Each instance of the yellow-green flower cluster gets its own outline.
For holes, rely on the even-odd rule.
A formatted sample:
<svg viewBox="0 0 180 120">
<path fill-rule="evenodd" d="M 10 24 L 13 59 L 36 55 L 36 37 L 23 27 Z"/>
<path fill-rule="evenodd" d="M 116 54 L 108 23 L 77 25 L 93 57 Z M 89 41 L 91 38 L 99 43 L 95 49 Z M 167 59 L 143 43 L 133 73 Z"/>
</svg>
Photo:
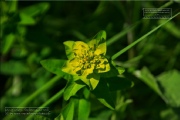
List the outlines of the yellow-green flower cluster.
<svg viewBox="0 0 180 120">
<path fill-rule="evenodd" d="M 68 60 L 62 70 L 63 71 L 70 74 L 74 75 L 79 76 L 81 80 L 91 87 L 93 89 L 96 87 L 99 81 L 100 77 L 99 73 L 101 73 L 106 72 L 110 70 L 110 66 L 107 59 L 105 58 L 106 50 L 106 43 L 104 39 L 99 40 L 95 39 L 94 39 L 87 43 L 87 44 L 81 41 L 75 41 L 77 42 L 72 41 L 68 41 L 64 42 L 66 50 L 66 54 L 68 58 Z"/>
</svg>

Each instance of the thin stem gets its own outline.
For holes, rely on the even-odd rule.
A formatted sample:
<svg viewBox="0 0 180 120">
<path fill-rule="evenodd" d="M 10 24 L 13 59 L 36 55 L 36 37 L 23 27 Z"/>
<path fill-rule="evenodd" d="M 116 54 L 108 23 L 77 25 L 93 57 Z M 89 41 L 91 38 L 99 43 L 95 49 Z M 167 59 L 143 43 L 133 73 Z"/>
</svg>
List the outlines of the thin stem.
<svg viewBox="0 0 180 120">
<path fill-rule="evenodd" d="M 144 20 L 142 19 L 140 20 L 133 25 L 127 28 L 115 35 L 111 38 L 108 40 L 107 41 L 107 46 L 108 46 L 112 44 L 117 41 L 125 35 L 130 31 L 131 31 L 137 27 L 137 25 L 138 25 Z M 161 6 L 160 8 L 164 8 L 169 6 L 174 2 L 172 0 L 168 2 Z"/>
<path fill-rule="evenodd" d="M 58 81 L 62 76 L 56 76 L 54 77 L 47 83 L 43 86 L 28 97 L 25 101 L 21 103 L 18 107 L 24 107 L 32 100 L 36 98 L 34 97 L 36 97 L 45 91 L 52 87 L 54 83 Z"/>
<path fill-rule="evenodd" d="M 28 102 L 30 102 L 34 99 L 39 95 L 52 87 L 53 87 L 53 84 L 57 82 L 62 76 L 56 76 L 54 77 L 48 82 L 43 86 L 37 90 L 22 102 L 18 107 L 23 107 L 28 106 L 26 105 L 30 103 Z M 7 115 L 4 119 L 4 120 L 8 120 L 13 118 L 14 117 L 16 116 L 14 115 Z"/>
<path fill-rule="evenodd" d="M 58 99 L 63 95 L 64 89 L 61 90 L 52 97 L 47 101 L 38 108 L 40 108 L 45 107 L 52 103 Z M 32 115 L 31 113 L 26 119 L 27 120 L 31 120 L 34 115 L 35 114 L 39 112 L 41 110 L 39 109 L 35 110 Z M 50 112 L 48 111 L 47 111 L 45 112 Z M 46 114 L 51 114 L 49 113 L 48 113 Z"/>
<path fill-rule="evenodd" d="M 138 21 L 138 22 L 131 26 L 125 29 L 114 36 L 108 40 L 107 41 L 107 46 L 108 46 L 119 40 L 119 39 L 125 35 L 131 30 L 135 29 L 136 27 L 141 21 Z"/>
<path fill-rule="evenodd" d="M 178 12 L 178 13 L 174 15 L 174 16 L 167 20 L 163 23 L 158 26 L 144 35 L 135 41 L 131 44 L 126 47 L 118 52 L 112 56 L 112 60 L 116 59 L 118 57 L 125 52 L 134 46 L 141 41 L 145 39 L 143 38 L 145 38 L 157 30 L 162 26 L 178 15 L 180 14 L 180 12 Z"/>
</svg>

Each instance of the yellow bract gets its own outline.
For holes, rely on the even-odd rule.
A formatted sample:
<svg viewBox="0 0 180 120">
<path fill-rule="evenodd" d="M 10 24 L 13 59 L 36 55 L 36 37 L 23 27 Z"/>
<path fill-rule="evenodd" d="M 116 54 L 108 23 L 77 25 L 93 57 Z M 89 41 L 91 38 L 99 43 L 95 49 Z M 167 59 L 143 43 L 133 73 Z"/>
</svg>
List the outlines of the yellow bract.
<svg viewBox="0 0 180 120">
<path fill-rule="evenodd" d="M 68 41 L 64 43 L 66 47 L 66 52 L 67 56 L 69 55 L 68 60 L 62 70 L 63 71 L 70 74 L 80 76 L 80 79 L 88 85 L 94 89 L 97 85 L 99 81 L 100 77 L 99 73 L 101 73 L 106 72 L 110 70 L 110 66 L 107 59 L 105 58 L 106 48 L 106 44 L 104 43 L 98 44 L 98 41 L 94 39 L 87 44 L 81 41 L 75 41 L 77 42 L 72 41 Z"/>
</svg>

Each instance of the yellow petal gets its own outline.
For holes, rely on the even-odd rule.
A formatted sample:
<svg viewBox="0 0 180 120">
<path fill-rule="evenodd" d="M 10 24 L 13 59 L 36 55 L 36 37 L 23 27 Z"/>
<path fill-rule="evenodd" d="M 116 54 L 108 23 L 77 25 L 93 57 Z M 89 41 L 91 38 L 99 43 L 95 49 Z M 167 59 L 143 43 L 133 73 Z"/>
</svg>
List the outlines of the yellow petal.
<svg viewBox="0 0 180 120">
<path fill-rule="evenodd" d="M 99 55 L 103 53 L 101 49 L 96 49 L 94 53 L 95 55 Z"/>
<path fill-rule="evenodd" d="M 68 60 L 65 64 L 62 69 L 63 72 L 74 75 L 76 74 L 73 70 L 73 68 L 70 63 L 70 60 Z"/>
<path fill-rule="evenodd" d="M 94 90 L 98 84 L 99 82 L 99 78 L 90 78 L 90 82 L 92 90 Z"/>
<path fill-rule="evenodd" d="M 85 69 L 83 75 L 84 76 L 86 76 L 92 73 L 93 73 L 93 72 L 95 65 L 93 64 L 89 64 L 90 67 Z"/>
<path fill-rule="evenodd" d="M 97 44 L 98 44 L 96 39 L 94 39 L 88 42 L 88 47 L 89 45 L 90 49 L 95 50 L 97 46 Z"/>
<path fill-rule="evenodd" d="M 110 66 L 107 59 L 106 58 L 105 58 L 98 59 L 101 61 L 101 63 L 97 65 L 96 69 L 98 70 L 98 73 L 102 73 L 106 72 L 110 70 Z"/>
<path fill-rule="evenodd" d="M 85 43 L 81 41 L 77 41 L 74 43 L 73 50 L 73 51 L 76 55 L 81 56 L 85 54 L 85 51 L 86 53 L 89 49 L 88 45 Z"/>
<path fill-rule="evenodd" d="M 98 74 L 93 73 L 93 74 L 88 75 L 87 77 L 90 81 L 90 86 L 91 90 L 94 90 L 98 84 L 99 83 L 100 75 Z"/>
</svg>

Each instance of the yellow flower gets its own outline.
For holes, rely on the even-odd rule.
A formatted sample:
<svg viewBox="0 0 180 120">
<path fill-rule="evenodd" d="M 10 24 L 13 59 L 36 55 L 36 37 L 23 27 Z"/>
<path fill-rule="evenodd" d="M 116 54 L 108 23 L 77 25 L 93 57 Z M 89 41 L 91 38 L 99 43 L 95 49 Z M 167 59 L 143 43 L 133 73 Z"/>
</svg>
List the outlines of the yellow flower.
<svg viewBox="0 0 180 120">
<path fill-rule="evenodd" d="M 107 59 L 105 58 L 106 50 L 106 43 L 104 38 L 100 39 L 94 39 L 87 43 L 87 44 L 81 41 L 75 41 L 77 42 L 72 41 L 68 41 L 64 42 L 64 43 L 66 50 L 66 54 L 68 58 L 68 60 L 65 65 L 62 69 L 62 71 L 70 74 L 79 76 L 80 79 L 93 89 L 96 87 L 99 81 L 100 77 L 99 73 L 101 73 L 106 72 L 110 70 L 110 66 Z"/>
</svg>

